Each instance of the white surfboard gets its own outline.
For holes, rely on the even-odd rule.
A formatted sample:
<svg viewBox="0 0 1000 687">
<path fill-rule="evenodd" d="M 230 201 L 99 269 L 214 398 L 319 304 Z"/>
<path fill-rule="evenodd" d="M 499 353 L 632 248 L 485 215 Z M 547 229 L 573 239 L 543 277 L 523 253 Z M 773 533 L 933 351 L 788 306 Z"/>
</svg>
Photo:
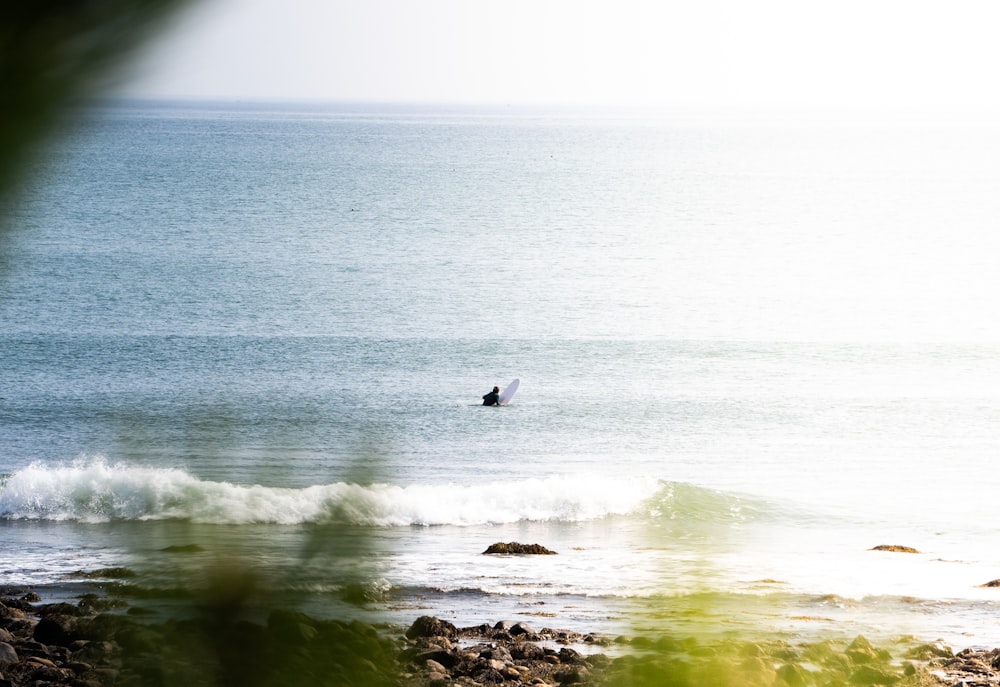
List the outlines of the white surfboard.
<svg viewBox="0 0 1000 687">
<path fill-rule="evenodd" d="M 519 386 L 519 378 L 515 378 L 509 385 L 503 389 L 499 396 L 499 405 L 503 406 L 507 405 L 516 392 Z"/>
</svg>

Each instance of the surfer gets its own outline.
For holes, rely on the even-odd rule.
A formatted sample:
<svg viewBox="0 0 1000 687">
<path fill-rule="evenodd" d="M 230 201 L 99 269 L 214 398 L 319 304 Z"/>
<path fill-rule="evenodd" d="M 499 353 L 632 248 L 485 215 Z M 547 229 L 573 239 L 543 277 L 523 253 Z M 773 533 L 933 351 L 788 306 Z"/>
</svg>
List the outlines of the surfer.
<svg viewBox="0 0 1000 687">
<path fill-rule="evenodd" d="M 493 390 L 489 393 L 483 396 L 483 405 L 488 406 L 499 405 L 499 394 L 500 390 L 498 386 L 494 386 Z"/>
</svg>

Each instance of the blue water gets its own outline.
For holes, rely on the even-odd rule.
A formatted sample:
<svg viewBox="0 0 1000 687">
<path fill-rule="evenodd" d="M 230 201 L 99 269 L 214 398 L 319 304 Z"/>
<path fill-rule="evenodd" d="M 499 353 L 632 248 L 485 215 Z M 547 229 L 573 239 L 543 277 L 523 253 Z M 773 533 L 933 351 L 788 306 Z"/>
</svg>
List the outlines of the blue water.
<svg viewBox="0 0 1000 687">
<path fill-rule="evenodd" d="M 1000 330 L 993 317 L 998 283 L 993 266 L 994 169 L 1000 133 L 991 129 L 746 126 L 732 122 L 295 105 L 126 103 L 81 113 L 34 167 L 22 193 L 7 205 L 0 326 L 0 584 L 34 585 L 50 594 L 68 594 L 86 570 L 127 564 L 147 589 L 197 588 L 219 561 L 240 561 L 286 602 L 314 612 L 409 620 L 428 611 L 464 625 L 518 617 L 589 631 L 635 631 L 654 626 L 693 631 L 764 628 L 802 637 L 841 632 L 945 638 L 958 645 L 1000 644 L 997 591 L 978 587 L 1000 575 L 998 481 L 991 467 L 1000 445 Z M 499 559 L 480 555 L 490 543 L 512 540 L 544 544 L 559 556 Z M 518 376 L 522 385 L 509 407 L 482 408 L 480 396 Z M 920 555 L 871 552 L 879 543 L 915 546 Z M 367 605 L 344 602 L 350 584 L 366 588 Z"/>
</svg>

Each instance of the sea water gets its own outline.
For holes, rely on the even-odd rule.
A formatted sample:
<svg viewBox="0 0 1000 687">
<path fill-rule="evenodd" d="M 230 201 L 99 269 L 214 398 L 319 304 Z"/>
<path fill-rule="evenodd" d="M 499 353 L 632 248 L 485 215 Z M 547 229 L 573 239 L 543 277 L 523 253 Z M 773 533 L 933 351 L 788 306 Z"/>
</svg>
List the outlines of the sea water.
<svg viewBox="0 0 1000 687">
<path fill-rule="evenodd" d="M 127 567 L 134 603 L 160 609 L 228 565 L 251 571 L 280 602 L 313 613 L 407 622 L 428 613 L 465 625 L 509 619 L 586 631 L 775 632 L 802 638 L 836 633 L 943 638 L 959 646 L 1000 644 L 1000 591 L 980 586 L 1000 576 L 1000 480 L 992 466 L 1000 447 L 1000 356 L 994 228 L 1000 132 L 987 126 L 781 126 L 725 120 L 293 104 L 123 103 L 82 112 L 27 173 L 24 188 L 6 203 L 0 302 L 0 584 L 71 596 L 99 569 Z M 557 556 L 497 557 L 481 553 L 498 540 L 542 544 Z M 518 376 L 522 385 L 509 407 L 481 407 L 480 396 Z M 882 543 L 915 547 L 916 554 L 871 551 Z"/>
</svg>

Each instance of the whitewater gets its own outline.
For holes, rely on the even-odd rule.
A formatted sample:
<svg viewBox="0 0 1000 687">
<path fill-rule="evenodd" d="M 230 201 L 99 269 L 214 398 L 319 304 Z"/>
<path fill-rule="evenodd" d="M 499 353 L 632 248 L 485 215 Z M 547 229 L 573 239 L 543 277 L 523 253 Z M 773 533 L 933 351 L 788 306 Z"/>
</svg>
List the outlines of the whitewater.
<svg viewBox="0 0 1000 687">
<path fill-rule="evenodd" d="M 270 524 L 335 523 L 381 527 L 450 525 L 465 526 L 553 520 L 580 521 L 636 512 L 658 491 L 655 480 L 589 478 L 585 476 L 556 476 L 505 483 L 495 482 L 476 486 L 360 484 L 339 483 L 294 489 L 204 481 L 178 469 L 136 468 L 94 459 L 80 460 L 61 468 L 34 464 L 0 481 L 0 517 L 11 519 L 71 520 L 96 524 L 124 520 L 177 520 L 210 524 Z"/>
</svg>

